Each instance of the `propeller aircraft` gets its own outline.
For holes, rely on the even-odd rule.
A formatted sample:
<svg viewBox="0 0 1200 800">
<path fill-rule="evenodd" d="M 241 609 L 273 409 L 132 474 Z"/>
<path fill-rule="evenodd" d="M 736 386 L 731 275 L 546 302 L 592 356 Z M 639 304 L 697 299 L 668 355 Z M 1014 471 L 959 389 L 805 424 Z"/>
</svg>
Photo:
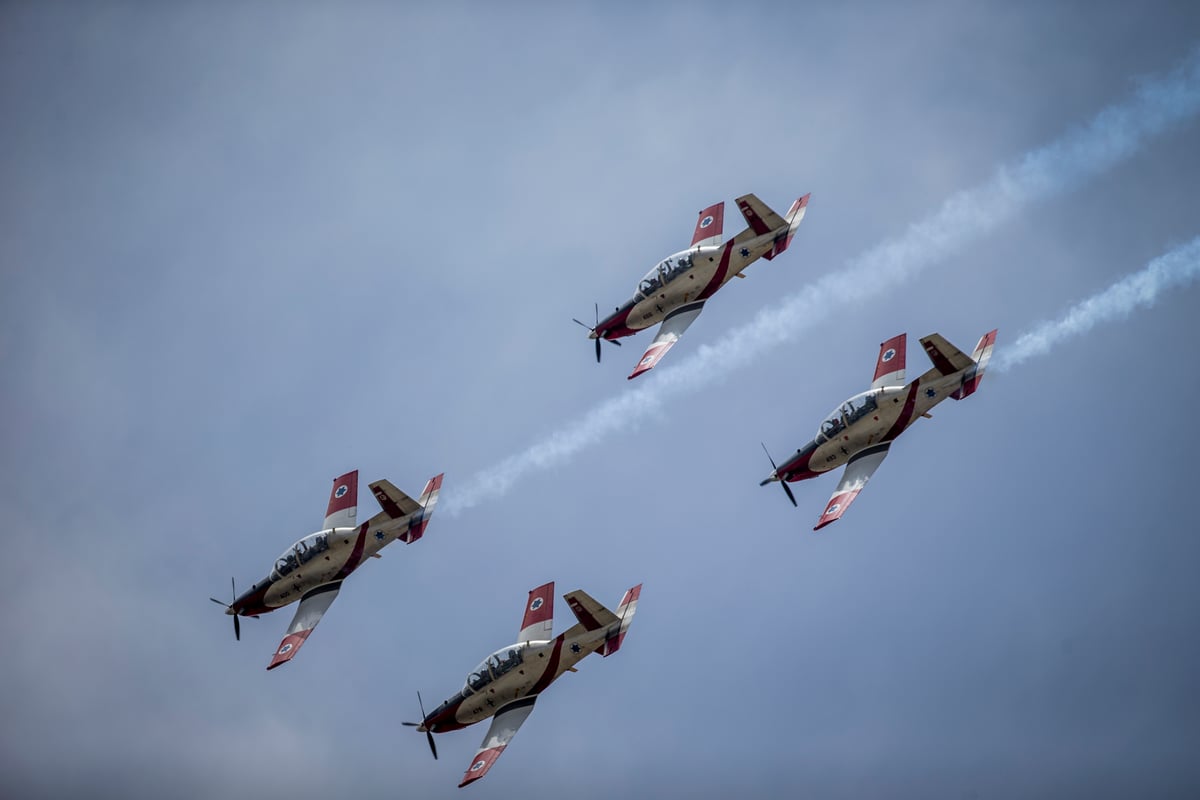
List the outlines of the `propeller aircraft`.
<svg viewBox="0 0 1200 800">
<path fill-rule="evenodd" d="M 419 540 L 427 527 L 437 501 L 443 478 L 442 473 L 429 480 L 419 500 L 414 500 L 386 480 L 371 483 L 370 487 L 383 510 L 361 526 L 356 523 L 359 473 L 355 470 L 335 479 L 321 530 L 302 538 L 284 551 L 267 577 L 238 597 L 234 586 L 232 603 L 227 604 L 215 598 L 209 598 L 226 609 L 226 614 L 233 616 L 235 637 L 240 640 L 239 617 L 255 617 L 299 601 L 299 605 L 285 636 L 267 668 L 273 669 L 294 658 L 337 595 L 344 579 L 371 557 L 379 558 L 380 549 L 398 539 L 409 544 Z"/>
<path fill-rule="evenodd" d="M 590 326 L 578 320 L 573 320 L 589 330 L 589 338 L 596 340 L 596 359 L 600 361 L 602 339 L 620 345 L 619 339 L 660 323 L 658 333 L 628 379 L 632 379 L 652 369 L 698 316 L 709 298 L 734 277 L 745 278 L 744 269 L 760 258 L 772 259 L 787 249 L 804 216 L 810 195 L 805 195 L 793 203 L 785 217 L 780 216 L 752 193 L 735 200 L 749 227 L 722 245 L 724 201 L 700 211 L 690 248 L 674 254 L 654 266 L 639 283 L 633 297 L 601 321 L 596 305 L 596 325 Z"/>
<path fill-rule="evenodd" d="M 432 734 L 461 729 L 491 717 L 492 722 L 459 787 L 465 786 L 484 777 L 530 714 L 537 699 L 546 688 L 566 672 L 575 672 L 577 663 L 592 652 L 607 657 L 619 649 L 636 611 L 641 584 L 626 591 L 614 613 L 579 589 L 563 596 L 579 623 L 552 638 L 554 581 L 530 591 L 517 642 L 492 653 L 469 674 L 462 689 L 427 715 L 421 706 L 423 721 L 402 723 L 425 733 L 435 760 L 438 755 Z"/>
<path fill-rule="evenodd" d="M 787 483 L 813 478 L 845 464 L 845 471 L 813 530 L 818 530 L 839 519 L 849 507 L 885 458 L 893 441 L 920 417 L 930 418 L 929 410 L 948 397 L 960 400 L 977 391 L 993 349 L 997 332 L 993 330 L 982 337 L 970 358 L 935 332 L 919 340 L 935 366 L 905 386 L 906 334 L 901 334 L 881 344 L 873 381 L 869 390 L 851 397 L 831 413 L 821 424 L 816 436 L 779 468 L 767 454 L 774 470 L 760 485 L 779 481 L 794 507 L 797 501 Z"/>
</svg>

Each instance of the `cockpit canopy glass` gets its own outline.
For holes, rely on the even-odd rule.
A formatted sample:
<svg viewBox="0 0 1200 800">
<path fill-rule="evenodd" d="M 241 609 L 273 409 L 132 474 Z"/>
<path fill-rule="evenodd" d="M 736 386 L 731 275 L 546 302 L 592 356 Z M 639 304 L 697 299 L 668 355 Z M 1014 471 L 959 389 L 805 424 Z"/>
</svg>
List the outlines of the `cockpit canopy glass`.
<svg viewBox="0 0 1200 800">
<path fill-rule="evenodd" d="M 298 567 L 307 563 L 316 556 L 329 549 L 329 531 L 323 531 L 306 536 L 282 554 L 276 563 L 271 578 L 276 580 L 289 574 Z"/>
<path fill-rule="evenodd" d="M 878 409 L 877 397 L 878 390 L 872 390 L 854 396 L 842 404 L 827 416 L 820 426 L 817 436 L 817 441 L 822 442 L 837 435 L 847 427 L 867 415 Z"/>
<path fill-rule="evenodd" d="M 520 665 L 523 661 L 522 649 L 519 644 L 514 644 L 497 651 L 490 655 L 467 676 L 463 694 L 468 695 L 485 687 L 493 681 Z"/>
<path fill-rule="evenodd" d="M 653 294 L 679 276 L 691 270 L 694 264 L 692 251 L 684 251 L 670 256 L 650 270 L 638 284 L 635 298 L 638 302 Z"/>
</svg>

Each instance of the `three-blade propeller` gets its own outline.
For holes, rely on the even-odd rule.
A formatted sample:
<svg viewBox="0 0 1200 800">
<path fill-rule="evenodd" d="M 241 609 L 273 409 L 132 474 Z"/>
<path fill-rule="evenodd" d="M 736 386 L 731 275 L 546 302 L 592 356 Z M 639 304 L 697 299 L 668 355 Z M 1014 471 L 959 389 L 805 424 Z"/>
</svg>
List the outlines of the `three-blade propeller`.
<svg viewBox="0 0 1200 800">
<path fill-rule="evenodd" d="M 793 506 L 797 508 L 797 502 L 792 491 L 783 476 L 779 475 L 778 468 L 767 450 L 764 443 L 760 443 L 762 446 L 773 468 L 776 477 Z M 764 486 L 771 481 L 771 477 L 759 483 Z"/>
<path fill-rule="evenodd" d="M 426 729 L 427 740 L 434 758 L 436 761 L 438 757 L 435 742 L 431 731 Z M 426 717 L 423 707 L 423 703 L 419 691 L 417 691 L 419 705 L 421 712 L 423 722 Z M 402 722 L 403 726 L 419 727 L 425 723 L 420 723 L 410 722 Z"/>
<path fill-rule="evenodd" d="M 236 602 L 237 598 L 235 580 L 231 576 L 231 586 L 233 598 L 231 604 L 226 604 L 221 601 L 211 597 L 209 599 L 213 602 L 226 608 L 227 612 L 233 616 L 233 621 L 235 633 L 235 639 L 240 641 L 240 630 L 239 615 L 233 608 L 232 602 Z"/>
<path fill-rule="evenodd" d="M 596 322 L 594 326 L 588 326 L 583 322 L 573 317 L 573 321 L 595 334 L 599 324 L 598 311 L 598 302 L 595 305 L 595 312 Z M 602 336 L 596 334 L 595 341 L 595 350 L 597 363 L 601 362 L 601 342 Z M 605 339 L 616 346 L 621 346 L 621 342 L 615 340 Z"/>
</svg>

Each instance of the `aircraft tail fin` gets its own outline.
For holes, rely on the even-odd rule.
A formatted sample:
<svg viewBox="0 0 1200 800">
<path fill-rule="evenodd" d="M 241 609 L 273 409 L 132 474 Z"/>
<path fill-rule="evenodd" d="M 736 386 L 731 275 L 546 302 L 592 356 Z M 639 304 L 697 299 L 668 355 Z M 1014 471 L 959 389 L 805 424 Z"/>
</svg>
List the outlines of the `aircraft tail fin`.
<svg viewBox="0 0 1200 800">
<path fill-rule="evenodd" d="M 795 233 L 804 217 L 811 192 L 798 199 L 791 206 L 786 217 L 787 229 L 777 234 L 772 250 L 763 255 L 765 259 L 770 260 L 787 249 L 790 245 Z"/>
<path fill-rule="evenodd" d="M 981 337 L 971 357 L 974 364 L 964 376 L 963 385 L 950 395 L 956 400 L 960 400 L 972 394 L 977 390 L 992 354 L 998 330 L 994 329 Z"/>
<path fill-rule="evenodd" d="M 421 507 L 420 512 L 414 516 L 409 525 L 409 530 L 397 538 L 410 544 L 421 538 L 429 522 L 437 502 L 444 474 L 440 473 L 428 481 L 421 495 L 417 501 Z"/>
<path fill-rule="evenodd" d="M 606 657 L 619 649 L 635 614 L 642 584 L 639 584 L 626 592 L 616 610 L 615 614 L 618 618 L 619 624 L 615 632 L 610 634 L 601 647 L 596 651 Z"/>
<path fill-rule="evenodd" d="M 719 245 L 722 239 L 723 231 L 723 217 L 724 203 L 723 201 L 708 207 L 700 212 L 692 240 L 692 246 L 700 246 Z"/>
<path fill-rule="evenodd" d="M 576 590 L 563 596 L 584 630 L 589 631 L 605 630 L 605 639 L 596 650 L 606 657 L 619 649 L 636 610 L 641 588 L 640 584 L 627 591 L 623 597 L 616 613 L 608 609 L 581 590 Z"/>
<path fill-rule="evenodd" d="M 797 229 L 805 214 L 810 194 L 797 199 L 789 209 L 786 218 L 781 216 L 753 194 L 748 194 L 736 199 L 738 206 L 746 220 L 748 228 L 735 238 L 741 241 L 774 233 L 773 247 L 763 256 L 769 260 L 787 249 Z"/>
</svg>

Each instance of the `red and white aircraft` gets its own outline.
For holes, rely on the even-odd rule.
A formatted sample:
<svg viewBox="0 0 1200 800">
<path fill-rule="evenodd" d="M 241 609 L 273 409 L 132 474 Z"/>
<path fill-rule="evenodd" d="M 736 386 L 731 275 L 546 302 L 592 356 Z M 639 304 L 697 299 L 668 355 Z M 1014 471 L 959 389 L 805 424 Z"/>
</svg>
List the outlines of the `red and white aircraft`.
<svg viewBox="0 0 1200 800">
<path fill-rule="evenodd" d="M 997 332 L 993 330 L 982 337 L 970 358 L 934 332 L 920 340 L 935 367 L 905 386 L 906 335 L 902 334 L 882 343 L 870 390 L 850 398 L 831 413 L 822 423 L 815 438 L 798 450 L 793 457 L 773 471 L 760 485 L 780 481 L 793 506 L 797 503 L 787 483 L 816 477 L 845 464 L 846 468 L 814 531 L 840 519 L 884 459 L 893 441 L 920 417 L 930 417 L 929 410 L 949 396 L 959 401 L 977 390 L 993 350 Z"/>
<path fill-rule="evenodd" d="M 743 270 L 760 257 L 770 260 L 787 249 L 804 215 L 810 194 L 794 201 L 785 218 L 781 217 L 753 194 L 747 194 L 735 200 L 749 227 L 722 245 L 724 201 L 700 211 L 690 248 L 670 256 L 651 269 L 639 283 L 633 297 L 604 319 L 589 328 L 589 338 L 596 339 L 596 358 L 600 360 L 600 338 L 620 345 L 619 338 L 632 335 L 655 324 L 661 323 L 658 333 L 633 372 L 627 377 L 631 379 L 652 369 L 699 315 L 706 301 L 733 277 L 745 277 Z"/>
<path fill-rule="evenodd" d="M 491 717 L 492 723 L 459 786 L 463 787 L 483 777 L 497 760 L 519 728 L 529 716 L 540 693 L 566 672 L 576 672 L 575 664 L 594 651 L 606 657 L 619 649 L 636 611 L 642 584 L 627 590 L 614 613 L 579 589 L 563 595 L 579 622 L 556 637 L 552 637 L 554 581 L 530 591 L 517 642 L 492 653 L 468 675 L 463 689 L 425 716 L 421 723 L 403 722 L 425 733 L 436 760 L 437 753 L 432 734 L 457 730 Z"/>
<path fill-rule="evenodd" d="M 292 659 L 335 599 L 345 578 L 372 556 L 378 558 L 380 549 L 398 539 L 410 544 L 421 538 L 433 512 L 442 483 L 442 473 L 429 480 L 419 500 L 415 501 L 386 480 L 371 483 L 370 487 L 383 510 L 361 526 L 356 523 L 358 474 L 356 470 L 335 479 L 322 529 L 301 539 L 284 551 L 267 577 L 239 596 L 229 605 L 210 597 L 234 617 L 235 638 L 240 639 L 239 616 L 255 617 L 300 600 L 294 618 L 267 669 L 272 669 Z"/>
</svg>

